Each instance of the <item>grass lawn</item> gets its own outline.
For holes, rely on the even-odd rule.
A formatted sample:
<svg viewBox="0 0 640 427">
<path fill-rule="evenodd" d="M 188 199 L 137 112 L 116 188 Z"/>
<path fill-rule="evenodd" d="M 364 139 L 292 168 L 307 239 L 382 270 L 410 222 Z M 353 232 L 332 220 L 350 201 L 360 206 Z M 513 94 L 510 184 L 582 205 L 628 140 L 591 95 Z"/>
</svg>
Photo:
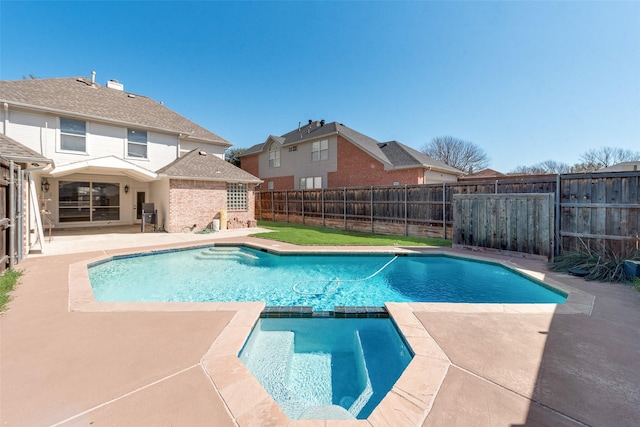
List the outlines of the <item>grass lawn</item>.
<svg viewBox="0 0 640 427">
<path fill-rule="evenodd" d="M 0 311 L 3 311 L 10 298 L 8 294 L 15 286 L 21 273 L 20 271 L 8 270 L 0 277 Z"/>
<path fill-rule="evenodd" d="M 274 230 L 273 232 L 257 233 L 251 236 L 301 245 L 336 246 L 345 246 L 349 245 L 358 246 L 428 246 L 451 247 L 451 240 L 436 238 L 424 238 L 390 235 L 367 233 L 298 224 L 281 223 L 266 221 L 258 221 L 258 227 Z"/>
</svg>

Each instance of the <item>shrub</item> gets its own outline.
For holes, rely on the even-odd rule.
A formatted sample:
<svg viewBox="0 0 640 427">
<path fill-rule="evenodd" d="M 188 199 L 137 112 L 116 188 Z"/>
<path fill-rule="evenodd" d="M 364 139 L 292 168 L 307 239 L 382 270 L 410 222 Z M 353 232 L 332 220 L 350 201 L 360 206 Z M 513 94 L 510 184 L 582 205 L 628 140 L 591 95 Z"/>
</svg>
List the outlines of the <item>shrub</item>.
<svg viewBox="0 0 640 427">
<path fill-rule="evenodd" d="M 614 253 L 609 250 L 605 250 L 602 254 L 594 250 L 583 244 L 582 251 L 565 252 L 555 258 L 551 268 L 554 271 L 568 271 L 572 269 L 583 269 L 589 272 L 585 279 L 598 281 L 630 283 L 633 279 L 627 275 L 624 270 L 624 260 L 635 259 L 640 258 L 640 250 L 629 251 L 631 253 Z"/>
</svg>

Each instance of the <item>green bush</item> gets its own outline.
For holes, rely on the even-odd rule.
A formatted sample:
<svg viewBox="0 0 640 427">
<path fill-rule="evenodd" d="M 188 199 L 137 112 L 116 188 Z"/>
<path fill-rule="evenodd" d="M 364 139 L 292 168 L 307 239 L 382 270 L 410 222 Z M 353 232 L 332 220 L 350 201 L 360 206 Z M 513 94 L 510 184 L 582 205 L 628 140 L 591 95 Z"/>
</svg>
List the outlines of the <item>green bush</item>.
<svg viewBox="0 0 640 427">
<path fill-rule="evenodd" d="M 640 259 L 640 251 L 637 250 L 622 254 L 606 250 L 602 255 L 586 245 L 583 245 L 582 251 L 573 251 L 565 252 L 555 258 L 551 268 L 554 271 L 561 271 L 565 272 L 575 268 L 579 269 L 583 269 L 589 272 L 585 279 L 598 281 L 630 283 L 633 279 L 624 272 L 624 261 L 631 259 Z"/>
</svg>

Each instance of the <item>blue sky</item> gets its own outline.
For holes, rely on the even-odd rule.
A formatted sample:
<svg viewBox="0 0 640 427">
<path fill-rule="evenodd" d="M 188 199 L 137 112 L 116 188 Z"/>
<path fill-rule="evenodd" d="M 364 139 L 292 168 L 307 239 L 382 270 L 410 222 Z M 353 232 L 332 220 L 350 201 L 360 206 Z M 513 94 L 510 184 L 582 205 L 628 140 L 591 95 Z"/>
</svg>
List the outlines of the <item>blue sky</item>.
<svg viewBox="0 0 640 427">
<path fill-rule="evenodd" d="M 471 141 L 486 150 L 492 168 L 507 172 L 520 165 L 530 165 L 550 159 L 572 164 L 587 150 L 610 146 L 640 151 L 640 2 L 194 2 L 24 2 L 0 1 L 0 78 L 8 81 L 31 75 L 41 78 L 87 76 L 95 69 L 98 83 L 117 78 L 128 91 L 150 97 L 216 133 L 242 149 L 264 141 L 269 134 L 282 135 L 310 119 L 340 122 L 380 141 L 396 140 L 418 149 L 437 136 L 449 135 Z"/>
</svg>

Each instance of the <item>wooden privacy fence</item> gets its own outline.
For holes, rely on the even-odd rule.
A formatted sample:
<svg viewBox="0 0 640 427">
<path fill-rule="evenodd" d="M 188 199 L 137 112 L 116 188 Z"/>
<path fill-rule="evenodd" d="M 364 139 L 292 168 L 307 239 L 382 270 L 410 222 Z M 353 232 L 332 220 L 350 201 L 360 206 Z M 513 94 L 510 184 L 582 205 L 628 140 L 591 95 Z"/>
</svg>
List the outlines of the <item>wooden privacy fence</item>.
<svg viewBox="0 0 640 427">
<path fill-rule="evenodd" d="M 598 252 L 608 252 L 627 257 L 640 248 L 640 171 L 581 174 L 560 175 L 560 189 L 557 202 L 559 213 L 556 219 L 557 239 L 559 246 L 566 250 L 583 250 L 585 245 Z"/>
<path fill-rule="evenodd" d="M 457 245 L 482 247 L 514 252 L 533 254 L 551 258 L 554 251 L 554 193 L 537 194 L 529 193 L 510 193 L 508 194 L 454 194 L 453 199 L 454 224 L 453 229 L 453 243 Z"/>
<path fill-rule="evenodd" d="M 15 168 L 15 165 L 0 158 L 0 275 L 4 273 L 11 265 L 13 260 L 15 260 L 15 244 L 17 237 L 17 227 L 15 226 L 16 206 L 16 179 L 19 174 L 19 169 Z"/>
<path fill-rule="evenodd" d="M 455 183 L 378 187 L 363 187 L 256 192 L 256 219 L 324 226 L 350 230 L 424 237 L 452 238 L 455 213 L 452 206 L 455 194 L 504 194 L 517 193 L 536 194 L 554 193 L 554 199 L 554 254 L 563 250 L 576 250 L 586 245 L 599 252 L 627 253 L 639 247 L 640 171 L 601 173 L 553 175 L 539 177 L 517 178 L 507 177 L 503 179 L 482 181 L 463 181 Z"/>
</svg>

